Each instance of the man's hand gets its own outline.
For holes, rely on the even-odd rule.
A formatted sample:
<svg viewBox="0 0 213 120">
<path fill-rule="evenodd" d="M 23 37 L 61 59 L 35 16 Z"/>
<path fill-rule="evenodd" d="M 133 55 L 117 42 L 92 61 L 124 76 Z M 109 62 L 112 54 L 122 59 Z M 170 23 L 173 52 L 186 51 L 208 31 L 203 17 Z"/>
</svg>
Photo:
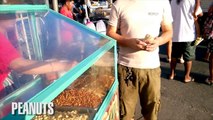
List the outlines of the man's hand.
<svg viewBox="0 0 213 120">
<path fill-rule="evenodd" d="M 146 50 L 150 52 L 155 50 L 159 45 L 159 40 L 157 38 L 151 41 L 146 41 L 147 45 L 145 50 Z"/>
<path fill-rule="evenodd" d="M 150 51 L 154 51 L 159 45 L 159 41 L 157 37 L 155 40 L 155 38 L 148 34 L 147 34 L 144 39 L 139 39 L 142 41 L 140 42 L 144 42 L 142 43 L 146 45 L 145 46 L 142 50 Z"/>
<path fill-rule="evenodd" d="M 47 73 L 45 74 L 45 78 L 48 82 L 49 83 L 53 83 L 51 82 L 55 80 L 58 79 L 58 75 L 57 72 L 53 72 L 51 73 Z"/>
<path fill-rule="evenodd" d="M 198 17 L 194 11 L 192 14 L 193 15 L 195 22 L 198 18 Z"/>
<path fill-rule="evenodd" d="M 136 50 L 145 50 L 147 45 L 148 44 L 144 41 L 140 39 L 134 38 L 133 38 L 126 40 L 126 42 L 128 44 L 125 44 L 129 46 L 127 47 L 129 47 Z"/>
</svg>

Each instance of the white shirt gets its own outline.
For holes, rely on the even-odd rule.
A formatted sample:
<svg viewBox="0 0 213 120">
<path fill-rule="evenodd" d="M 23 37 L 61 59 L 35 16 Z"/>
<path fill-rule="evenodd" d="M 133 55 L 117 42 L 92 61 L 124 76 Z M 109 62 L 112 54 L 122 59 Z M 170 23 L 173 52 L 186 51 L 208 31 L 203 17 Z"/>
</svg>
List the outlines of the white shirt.
<svg viewBox="0 0 213 120">
<path fill-rule="evenodd" d="M 184 0 L 178 4 L 177 4 L 176 0 L 172 0 L 171 4 L 173 20 L 173 42 L 191 42 L 195 40 L 196 36 L 196 32 L 195 27 L 193 14 L 195 6 L 195 0 Z M 202 9 L 200 7 L 198 11 L 196 14 L 198 14 L 202 13 Z"/>
<path fill-rule="evenodd" d="M 154 37 L 157 37 L 159 34 L 161 23 L 164 19 L 165 23 L 172 23 L 172 18 L 170 5 L 168 0 L 158 0 L 154 1 L 150 0 L 118 0 L 112 5 L 110 17 L 108 24 L 115 27 L 120 28 L 121 35 L 130 38 L 144 38 L 146 34 L 149 34 Z M 145 69 L 156 68 L 160 66 L 159 53 L 159 48 L 152 52 L 142 51 L 144 50 L 138 51 L 127 47 L 119 46 L 119 56 L 118 60 L 119 64 L 130 67 L 139 68 Z"/>
</svg>

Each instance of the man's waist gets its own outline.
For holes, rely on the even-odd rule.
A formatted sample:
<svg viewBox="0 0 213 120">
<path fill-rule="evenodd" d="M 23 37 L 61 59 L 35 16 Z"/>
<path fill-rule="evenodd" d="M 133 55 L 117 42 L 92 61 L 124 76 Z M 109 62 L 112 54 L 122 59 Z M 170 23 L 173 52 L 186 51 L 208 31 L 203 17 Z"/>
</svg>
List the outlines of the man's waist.
<svg viewBox="0 0 213 120">
<path fill-rule="evenodd" d="M 136 68 L 145 69 L 151 69 L 155 68 L 160 67 L 160 61 L 158 59 L 150 61 L 151 60 L 142 60 L 140 61 L 136 60 L 138 61 L 134 60 L 128 59 L 129 60 L 121 58 L 119 56 L 118 63 L 124 66 Z"/>
</svg>

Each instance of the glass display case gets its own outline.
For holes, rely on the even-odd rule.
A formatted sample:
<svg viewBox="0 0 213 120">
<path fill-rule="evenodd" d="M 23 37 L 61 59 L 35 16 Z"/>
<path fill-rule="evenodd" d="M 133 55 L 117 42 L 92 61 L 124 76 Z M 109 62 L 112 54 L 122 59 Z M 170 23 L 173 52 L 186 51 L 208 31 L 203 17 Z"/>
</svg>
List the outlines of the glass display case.
<svg viewBox="0 0 213 120">
<path fill-rule="evenodd" d="M 46 118 L 48 119 L 67 118 L 73 117 L 79 120 L 99 119 L 119 118 L 118 109 L 118 98 L 117 61 L 116 42 L 111 38 L 96 32 L 77 22 L 63 16 L 48 8 L 42 1 L 37 5 L 0 5 L 0 50 L 5 52 L 0 52 L 0 67 L 1 77 L 0 82 L 1 86 L 0 103 L 0 119 L 33 119 L 38 120 Z M 11 114 L 13 102 L 34 103 L 47 103 L 52 102 L 54 105 L 54 115 L 47 115 L 25 114 L 21 115 L 16 111 Z"/>
</svg>

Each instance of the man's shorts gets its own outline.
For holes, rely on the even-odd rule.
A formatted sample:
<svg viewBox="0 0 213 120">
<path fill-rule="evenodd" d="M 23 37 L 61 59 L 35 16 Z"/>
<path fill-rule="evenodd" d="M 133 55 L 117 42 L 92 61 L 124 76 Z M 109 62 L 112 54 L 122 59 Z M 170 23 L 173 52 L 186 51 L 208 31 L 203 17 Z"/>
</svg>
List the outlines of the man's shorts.
<svg viewBox="0 0 213 120">
<path fill-rule="evenodd" d="M 190 61 L 194 59 L 195 59 L 195 51 L 196 47 L 195 45 L 194 47 L 192 42 L 173 42 L 172 45 L 172 58 L 174 58 L 178 59 L 182 57 L 183 55 L 183 59 L 186 61 Z"/>
<path fill-rule="evenodd" d="M 120 112 L 121 120 L 130 120 L 134 117 L 135 109 L 138 100 L 138 96 L 140 98 L 140 102 L 142 107 L 142 113 L 144 117 L 148 120 L 157 120 L 157 115 L 159 110 L 160 104 L 160 89 L 161 79 L 160 74 L 161 76 L 161 71 L 160 67 L 152 69 L 146 69 L 132 68 L 120 65 L 118 67 L 119 88 L 120 92 L 119 91 L 120 99 Z"/>
</svg>

